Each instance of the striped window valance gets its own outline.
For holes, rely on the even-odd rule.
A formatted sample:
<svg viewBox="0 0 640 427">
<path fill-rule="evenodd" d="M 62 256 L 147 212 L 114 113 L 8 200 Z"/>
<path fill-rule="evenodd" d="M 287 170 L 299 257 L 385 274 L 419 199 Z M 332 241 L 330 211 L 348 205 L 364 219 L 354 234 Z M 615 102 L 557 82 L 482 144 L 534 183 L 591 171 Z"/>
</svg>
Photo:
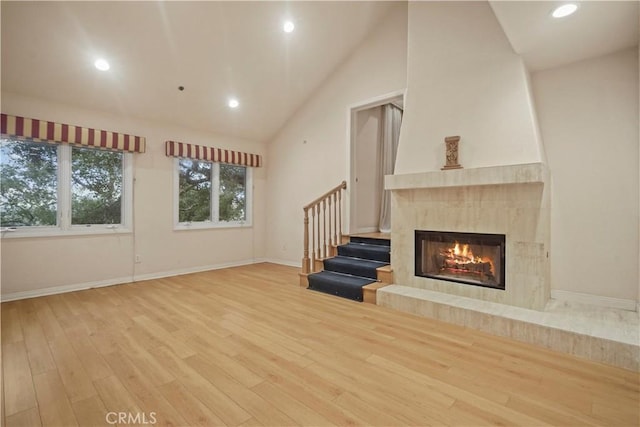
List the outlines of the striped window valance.
<svg viewBox="0 0 640 427">
<path fill-rule="evenodd" d="M 7 136 L 59 143 L 66 143 L 121 151 L 145 153 L 145 138 L 126 134 L 46 121 L 4 114 L 0 115 L 0 133 Z"/>
<path fill-rule="evenodd" d="M 262 158 L 260 155 L 241 152 L 210 147 L 174 141 L 166 141 L 166 156 L 189 158 L 201 160 L 205 160 L 213 162 L 227 163 L 253 167 L 262 167 Z"/>
</svg>

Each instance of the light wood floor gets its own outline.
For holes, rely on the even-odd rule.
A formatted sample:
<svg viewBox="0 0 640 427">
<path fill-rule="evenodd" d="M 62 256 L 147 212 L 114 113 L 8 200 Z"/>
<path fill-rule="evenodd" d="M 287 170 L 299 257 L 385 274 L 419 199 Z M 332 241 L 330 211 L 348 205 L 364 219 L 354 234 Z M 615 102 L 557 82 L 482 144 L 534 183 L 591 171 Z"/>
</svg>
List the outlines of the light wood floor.
<svg viewBox="0 0 640 427">
<path fill-rule="evenodd" d="M 314 425 L 368 425 L 391 426 L 412 425 L 639 426 L 639 373 L 601 365 L 517 342 L 367 304 L 357 303 L 299 288 L 297 269 L 269 264 L 255 265 L 6 303 L 2 304 L 3 421 L 7 425 L 39 426 L 108 425 L 105 418 L 109 412 L 130 414 L 140 422 L 156 421 L 158 425 L 257 426 Z"/>
</svg>

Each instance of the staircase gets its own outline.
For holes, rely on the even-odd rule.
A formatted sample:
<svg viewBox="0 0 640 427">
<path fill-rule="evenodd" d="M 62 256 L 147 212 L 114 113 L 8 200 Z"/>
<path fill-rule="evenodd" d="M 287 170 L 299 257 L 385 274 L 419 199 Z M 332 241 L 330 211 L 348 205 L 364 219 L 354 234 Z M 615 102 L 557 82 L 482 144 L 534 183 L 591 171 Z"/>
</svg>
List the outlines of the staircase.
<svg viewBox="0 0 640 427">
<path fill-rule="evenodd" d="M 390 258 L 390 240 L 378 238 L 358 237 L 351 237 L 349 242 L 337 247 L 337 256 L 323 260 L 324 270 L 316 273 L 312 273 L 307 276 L 308 284 L 308 289 L 314 290 L 358 301 L 364 301 L 366 290 L 372 290 L 375 302 L 375 290 L 380 287 L 380 275 L 384 276 L 386 272 L 390 272 L 389 266 Z"/>
<path fill-rule="evenodd" d="M 300 286 L 314 290 L 351 299 L 376 304 L 376 290 L 392 282 L 392 270 L 390 266 L 390 240 L 385 238 L 358 236 L 349 237 L 342 234 L 342 200 L 348 184 L 344 181 L 303 207 L 304 217 L 303 251 L 302 266 L 300 274 Z"/>
</svg>

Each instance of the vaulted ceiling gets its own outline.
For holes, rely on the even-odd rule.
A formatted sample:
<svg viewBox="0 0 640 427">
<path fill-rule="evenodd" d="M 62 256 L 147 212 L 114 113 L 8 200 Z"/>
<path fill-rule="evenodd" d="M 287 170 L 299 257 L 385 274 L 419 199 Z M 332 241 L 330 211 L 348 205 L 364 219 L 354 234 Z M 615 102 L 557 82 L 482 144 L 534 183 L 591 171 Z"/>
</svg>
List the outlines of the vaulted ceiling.
<svg viewBox="0 0 640 427">
<path fill-rule="evenodd" d="M 294 1 L 286 2 L 203 2 L 193 1 L 157 2 L 31 2 L 1 1 L 2 90 L 80 107 L 166 122 L 211 132 L 267 142 L 344 60 L 348 58 L 392 8 L 400 6 L 398 2 L 357 1 L 323 2 Z M 638 44 L 638 2 L 582 2 L 579 13 L 560 22 L 550 21 L 549 15 L 553 2 L 491 1 L 491 5 L 515 51 L 521 54 L 531 69 L 543 69 L 617 50 Z M 92 63 L 100 56 L 107 58 L 112 66 L 108 72 L 98 72 Z M 296 23 L 293 33 L 285 33 L 281 27 L 287 18 Z M 228 108 L 227 101 L 233 95 L 241 104 L 236 110 Z"/>
<path fill-rule="evenodd" d="M 567 2 L 549 1 L 489 1 L 503 29 L 516 53 L 521 55 L 530 70 L 541 70 L 617 51 L 638 45 L 640 22 L 639 7 L 640 1 L 591 1 L 575 2 L 579 8 L 573 15 L 559 19 L 554 19 L 550 15 L 557 6 Z"/>
<path fill-rule="evenodd" d="M 2 1 L 2 90 L 30 95 L 91 109 L 103 110 L 187 126 L 192 128 L 261 141 L 268 140 L 321 83 L 358 45 L 384 16 L 392 4 L 387 2 L 225 2 L 187 1 L 159 2 L 136 1 L 64 2 L 20 2 Z M 93 65 L 96 57 L 107 57 L 111 67 L 108 72 L 98 72 Z M 291 33 L 283 32 L 283 21 L 290 18 L 297 28 Z M 235 111 L 228 108 L 227 100 L 234 95 L 241 104 Z"/>
</svg>

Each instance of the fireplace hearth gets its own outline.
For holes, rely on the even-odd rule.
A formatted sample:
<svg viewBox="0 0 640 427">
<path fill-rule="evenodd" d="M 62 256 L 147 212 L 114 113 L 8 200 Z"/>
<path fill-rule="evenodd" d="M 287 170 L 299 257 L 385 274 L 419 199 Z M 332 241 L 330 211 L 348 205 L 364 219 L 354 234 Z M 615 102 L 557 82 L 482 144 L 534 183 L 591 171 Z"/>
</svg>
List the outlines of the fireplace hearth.
<svg viewBox="0 0 640 427">
<path fill-rule="evenodd" d="M 442 231 L 433 231 L 415 230 L 415 275 L 417 276 L 497 289 L 505 290 L 505 235 L 499 234 L 466 233 Z"/>
</svg>

